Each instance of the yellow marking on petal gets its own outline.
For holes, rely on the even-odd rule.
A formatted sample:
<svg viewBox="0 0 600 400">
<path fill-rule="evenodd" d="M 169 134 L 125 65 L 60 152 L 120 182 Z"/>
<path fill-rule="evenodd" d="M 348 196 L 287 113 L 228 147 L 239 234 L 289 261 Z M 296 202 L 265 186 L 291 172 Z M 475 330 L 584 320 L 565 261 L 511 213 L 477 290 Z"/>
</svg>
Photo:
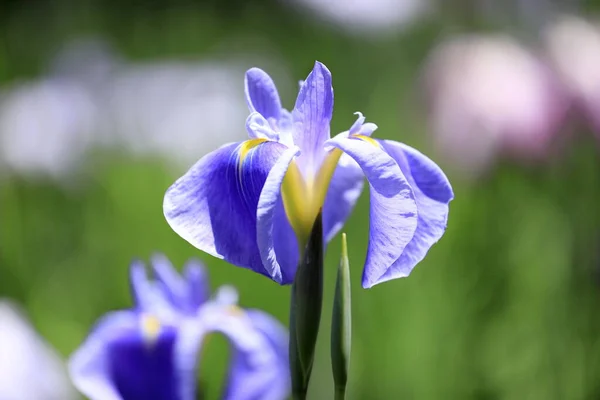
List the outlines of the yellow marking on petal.
<svg viewBox="0 0 600 400">
<path fill-rule="evenodd" d="M 227 311 L 230 315 L 235 316 L 242 316 L 245 314 L 243 309 L 236 305 L 230 305 Z"/>
<path fill-rule="evenodd" d="M 310 234 L 310 226 L 307 231 L 307 225 L 311 225 L 310 216 L 310 211 L 307 206 L 308 188 L 300 171 L 296 162 L 292 160 L 282 182 L 281 191 L 286 215 L 293 229 L 296 233 L 301 251 L 303 248 L 304 237 Z"/>
<path fill-rule="evenodd" d="M 145 339 L 149 344 L 153 344 L 159 336 L 162 326 L 161 321 L 155 316 L 150 314 L 146 314 L 142 316 L 141 323 L 142 334 Z"/>
<path fill-rule="evenodd" d="M 268 141 L 268 139 L 260 138 L 254 138 L 256 139 L 251 139 L 247 140 L 240 144 L 239 149 L 238 147 L 239 162 L 240 167 L 241 165 L 251 150 L 259 145 L 264 142 Z"/>
<path fill-rule="evenodd" d="M 301 255 L 304 249 L 319 211 L 323 206 L 330 182 L 341 155 L 342 151 L 338 149 L 333 149 L 326 156 L 317 173 L 317 174 L 310 176 L 305 180 L 296 163 L 292 161 L 284 178 L 282 185 L 282 196 L 287 217 L 296 234 Z"/>
<path fill-rule="evenodd" d="M 373 145 L 378 148 L 380 147 L 379 143 L 374 139 L 368 136 L 358 134 L 351 136 L 357 138 Z"/>
</svg>

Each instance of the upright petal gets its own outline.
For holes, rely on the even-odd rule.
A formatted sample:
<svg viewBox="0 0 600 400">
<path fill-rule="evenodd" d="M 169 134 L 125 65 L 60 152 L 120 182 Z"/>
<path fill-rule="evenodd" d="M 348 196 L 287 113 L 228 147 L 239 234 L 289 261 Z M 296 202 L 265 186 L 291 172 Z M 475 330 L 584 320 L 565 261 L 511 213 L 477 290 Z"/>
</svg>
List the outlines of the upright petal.
<svg viewBox="0 0 600 400">
<path fill-rule="evenodd" d="M 190 261 L 186 264 L 185 271 L 185 276 L 180 275 L 168 259 L 168 258 L 161 254 L 155 254 L 152 258 L 151 263 L 157 283 L 170 303 L 177 309 L 184 313 L 190 314 L 194 314 L 202 303 L 208 298 L 209 292 L 206 275 L 203 265 L 198 261 Z"/>
<path fill-rule="evenodd" d="M 245 81 L 245 87 L 246 101 L 251 112 L 257 112 L 267 119 L 272 119 L 279 120 L 281 112 L 281 102 L 275 84 L 268 74 L 259 68 L 252 68 L 246 72 Z"/>
<path fill-rule="evenodd" d="M 408 276 L 417 263 L 421 261 L 433 244 L 441 238 L 445 231 L 447 223 L 449 208 L 449 203 L 454 197 L 452 188 L 447 178 L 441 169 L 434 162 L 418 151 L 404 144 L 392 141 L 380 141 L 382 145 L 391 157 L 397 162 L 412 188 L 417 206 L 418 214 L 417 226 L 414 236 L 411 241 L 405 248 L 401 256 L 384 275 L 380 278 L 379 282 Z"/>
<path fill-rule="evenodd" d="M 304 82 L 301 87 L 292 113 L 294 125 L 293 139 L 295 144 L 302 150 L 302 154 L 298 159 L 299 166 L 305 177 L 312 177 L 317 171 L 324 156 L 323 144 L 330 138 L 330 125 L 333 109 L 333 92 L 331 75 L 328 69 L 321 62 L 316 62 L 312 71 Z"/>
<path fill-rule="evenodd" d="M 196 309 L 208 300 L 210 296 L 210 289 L 209 280 L 204 266 L 200 261 L 192 259 L 187 262 L 184 266 L 184 271 L 183 273 L 188 285 L 189 291 L 189 301 Z"/>
<path fill-rule="evenodd" d="M 158 316 L 162 320 L 167 321 L 171 323 L 179 318 L 180 311 L 177 307 L 177 305 L 172 303 L 168 291 L 161 284 L 148 279 L 146 268 L 141 261 L 137 260 L 131 263 L 130 270 L 130 283 L 131 291 L 135 306 L 138 311 L 143 312 L 151 313 Z"/>
<path fill-rule="evenodd" d="M 226 145 L 202 158 L 182 177 L 175 182 L 166 192 L 163 207 L 166 219 L 175 232 L 199 249 L 238 266 L 248 268 L 277 280 L 270 271 L 264 268 L 257 242 L 257 208 L 263 192 L 278 191 L 282 182 L 268 178 L 273 174 L 280 175 L 280 171 L 286 169 L 293 156 L 297 151 L 279 143 L 267 141 L 263 139 L 255 139 L 244 142 Z"/>
<path fill-rule="evenodd" d="M 360 166 L 364 172 L 370 185 L 370 221 L 368 250 L 363 273 L 362 284 L 364 288 L 369 288 L 376 284 L 400 256 L 413 237 L 417 226 L 417 207 L 414 194 L 406 178 L 395 161 L 383 150 L 377 142 L 370 138 L 346 137 L 341 134 L 327 143 L 339 148 L 355 160 Z"/>
<path fill-rule="evenodd" d="M 351 212 L 363 189 L 363 185 L 364 175 L 359 165 L 350 157 L 347 154 L 343 154 L 340 159 L 330 182 L 323 208 L 323 222 L 324 236 L 327 243 L 337 234 L 344 224 Z"/>
<path fill-rule="evenodd" d="M 156 325 L 156 320 L 146 321 L 147 317 L 131 311 L 119 311 L 107 315 L 100 321 L 81 347 L 76 351 L 69 361 L 69 372 L 76 387 L 91 400 L 145 400 L 150 398 L 158 400 L 181 400 L 179 383 L 179 379 L 173 366 L 173 349 L 177 332 L 174 327 Z"/>
</svg>

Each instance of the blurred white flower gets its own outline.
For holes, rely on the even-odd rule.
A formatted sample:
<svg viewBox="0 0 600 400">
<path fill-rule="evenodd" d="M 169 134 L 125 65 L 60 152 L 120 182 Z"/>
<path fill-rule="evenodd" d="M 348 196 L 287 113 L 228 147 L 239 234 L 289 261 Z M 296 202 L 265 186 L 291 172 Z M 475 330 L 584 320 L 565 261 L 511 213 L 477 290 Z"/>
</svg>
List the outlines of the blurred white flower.
<svg viewBox="0 0 600 400">
<path fill-rule="evenodd" d="M 537 59 L 513 39 L 503 36 L 473 36 L 457 37 L 443 43 L 432 52 L 425 69 L 425 85 L 432 129 L 441 151 L 467 172 L 477 174 L 492 162 L 496 152 L 502 149 L 508 149 L 526 157 L 543 155 L 547 148 L 551 137 L 564 113 L 563 103 L 550 74 Z"/>
<path fill-rule="evenodd" d="M 50 75 L 39 80 L 5 89 L 0 101 L 0 162 L 11 171 L 23 174 L 36 173 L 64 179 L 77 170 L 79 163 L 91 147 L 119 148 L 135 155 L 162 157 L 180 167 L 188 167 L 206 153 L 228 141 L 242 140 L 246 137 L 245 120 L 249 113 L 244 98 L 244 69 L 241 64 L 222 62 L 164 61 L 141 64 L 124 64 L 109 47 L 98 41 L 79 41 L 61 52 L 53 62 Z"/>
<path fill-rule="evenodd" d="M 24 316 L 12 302 L 5 300 L 0 300 L 0 399 L 5 400 L 69 400 L 79 398 L 68 378 L 65 365 L 60 357 L 44 339 L 40 337 Z"/>
<path fill-rule="evenodd" d="M 546 30 L 545 35 L 547 52 L 554 66 L 575 103 L 600 129 L 600 25 L 592 23 L 574 16 L 564 16 Z"/>
<path fill-rule="evenodd" d="M 22 84 L 12 88 L 0 99 L 0 160 L 8 169 L 27 174 L 39 174 L 60 177 L 72 171 L 92 140 L 92 133 L 95 128 L 96 110 L 89 93 L 75 82 L 61 79 L 48 79 L 40 81 Z"/>
<path fill-rule="evenodd" d="M 136 154 L 149 154 L 160 155 L 183 166 L 187 166 L 196 161 L 203 155 L 228 141 L 242 140 L 246 137 L 245 122 L 248 113 L 243 94 L 243 84 L 244 70 L 234 65 L 211 63 L 164 62 L 139 66 L 132 66 L 123 70 L 116 76 L 106 99 L 107 114 L 105 129 L 112 133 L 114 140 Z"/>
<path fill-rule="evenodd" d="M 432 6 L 430 0 L 295 0 L 295 2 L 306 7 L 325 19 L 337 24 L 342 28 L 351 31 L 366 32 L 364 31 L 379 32 L 400 29 L 430 11 Z"/>
</svg>

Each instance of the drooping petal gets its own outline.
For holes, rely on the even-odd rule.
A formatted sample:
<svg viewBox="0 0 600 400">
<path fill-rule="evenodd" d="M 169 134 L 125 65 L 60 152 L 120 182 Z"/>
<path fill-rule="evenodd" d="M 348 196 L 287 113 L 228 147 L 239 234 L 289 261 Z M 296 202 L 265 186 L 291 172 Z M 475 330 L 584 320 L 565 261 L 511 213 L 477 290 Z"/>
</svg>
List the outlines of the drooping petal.
<svg viewBox="0 0 600 400">
<path fill-rule="evenodd" d="M 246 101 L 251 112 L 257 112 L 267 119 L 274 118 L 272 119 L 279 120 L 281 109 L 281 102 L 275 84 L 268 74 L 259 68 L 252 68 L 246 72 L 245 81 L 245 87 Z"/>
<path fill-rule="evenodd" d="M 364 288 L 369 288 L 379 282 L 381 278 L 400 256 L 414 235 L 417 225 L 417 207 L 412 189 L 397 163 L 383 150 L 377 142 L 370 138 L 345 137 L 341 135 L 332 139 L 327 143 L 339 148 L 350 156 L 359 164 L 366 176 L 370 186 L 370 221 L 368 250 L 363 273 L 362 284 Z"/>
<path fill-rule="evenodd" d="M 153 338 L 149 338 L 138 328 L 122 333 L 107 343 L 107 353 L 111 377 L 116 388 L 124 400 L 144 400 L 152 398 L 158 400 L 181 400 L 179 378 L 173 362 L 174 347 L 177 339 L 177 331 L 175 327 L 163 325 Z"/>
<path fill-rule="evenodd" d="M 70 358 L 68 362 L 69 374 L 74 385 L 79 391 L 92 400 L 122 400 L 122 397 L 115 385 L 110 370 L 110 360 L 107 353 L 109 342 L 123 333 L 128 333 L 137 326 L 137 317 L 135 313 L 130 311 L 120 311 L 108 314 L 100 320 L 90 335 L 83 344 Z"/>
<path fill-rule="evenodd" d="M 447 223 L 449 208 L 448 204 L 454 197 L 452 188 L 447 178 L 438 165 L 421 153 L 413 148 L 402 143 L 387 141 L 379 141 L 389 155 L 397 162 L 412 188 L 417 206 L 418 213 L 417 228 L 411 241 L 405 248 L 401 256 L 378 281 L 381 282 L 401 277 L 408 276 L 417 263 L 421 261 L 433 244 L 441 238 L 445 231 Z"/>
<path fill-rule="evenodd" d="M 323 232 L 327 243 L 337 234 L 344 224 L 351 212 L 362 191 L 363 187 L 364 175 L 359 165 L 347 154 L 343 154 L 340 159 L 330 182 L 323 208 Z"/>
<path fill-rule="evenodd" d="M 273 280 L 281 284 L 288 284 L 293 281 L 299 257 L 298 246 L 294 232 L 286 216 L 281 196 L 281 185 L 288 168 L 293 158 L 300 153 L 298 148 L 289 148 L 280 158 L 271 171 L 265 183 L 258 203 L 256 216 L 257 220 L 257 241 L 262 263 Z"/>
<path fill-rule="evenodd" d="M 178 333 L 174 327 L 160 324 L 156 319 L 130 311 L 119 311 L 108 314 L 100 320 L 84 343 L 73 355 L 69 361 L 69 372 L 76 387 L 91 400 L 142 400 L 150 398 L 158 400 L 183 400 L 180 395 L 179 378 L 173 365 L 173 347 Z"/>
<path fill-rule="evenodd" d="M 279 360 L 283 366 L 283 371 L 289 367 L 289 334 L 286 328 L 277 319 L 261 310 L 253 309 L 246 310 L 246 314 L 250 319 L 255 329 L 262 333 L 270 342 L 273 348 L 279 356 Z M 289 378 L 289 374 L 286 374 L 286 378 Z M 284 387 L 285 389 L 289 390 L 289 387 Z"/>
<path fill-rule="evenodd" d="M 244 142 L 226 145 L 202 158 L 183 176 L 176 181 L 166 192 L 163 206 L 165 217 L 174 231 L 197 248 L 240 267 L 248 268 L 277 280 L 272 271 L 264 268 L 257 242 L 257 208 L 263 192 L 278 191 L 282 180 L 267 179 L 273 175 L 280 176 L 280 171 L 286 169 L 297 150 L 288 149 L 285 145 L 260 139 L 255 139 Z M 262 221 L 261 230 L 266 228 Z"/>
<path fill-rule="evenodd" d="M 323 147 L 324 143 L 330 138 L 330 125 L 333 109 L 333 92 L 331 74 L 327 68 L 321 62 L 316 62 L 313 69 L 301 87 L 292 113 L 294 124 L 293 138 L 296 146 L 300 147 L 302 154 L 298 159 L 298 165 L 305 177 L 311 177 L 317 170 L 325 154 Z"/>
<path fill-rule="evenodd" d="M 282 363 L 279 351 L 272 344 L 272 331 L 267 335 L 255 327 L 253 321 L 247 314 L 241 311 L 231 313 L 225 318 L 221 318 L 215 330 L 225 335 L 231 344 L 233 353 L 227 382 L 223 397 L 224 400 L 282 400 L 289 391 L 289 372 L 286 365 Z"/>
</svg>

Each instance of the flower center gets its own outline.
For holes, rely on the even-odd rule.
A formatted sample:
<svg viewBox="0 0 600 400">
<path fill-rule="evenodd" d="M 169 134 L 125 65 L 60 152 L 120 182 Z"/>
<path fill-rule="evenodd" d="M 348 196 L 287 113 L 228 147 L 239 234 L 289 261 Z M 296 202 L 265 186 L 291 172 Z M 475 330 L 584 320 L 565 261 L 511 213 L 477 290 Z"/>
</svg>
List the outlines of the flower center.
<svg viewBox="0 0 600 400">
<path fill-rule="evenodd" d="M 307 177 L 304 177 L 295 161 L 292 161 L 284 178 L 282 185 L 282 194 L 285 211 L 288 219 L 297 236 L 300 252 L 302 254 L 306 245 L 314 224 L 316 218 L 323 206 L 330 182 L 342 152 L 340 149 L 333 149 L 327 153 L 317 172 Z"/>
</svg>

